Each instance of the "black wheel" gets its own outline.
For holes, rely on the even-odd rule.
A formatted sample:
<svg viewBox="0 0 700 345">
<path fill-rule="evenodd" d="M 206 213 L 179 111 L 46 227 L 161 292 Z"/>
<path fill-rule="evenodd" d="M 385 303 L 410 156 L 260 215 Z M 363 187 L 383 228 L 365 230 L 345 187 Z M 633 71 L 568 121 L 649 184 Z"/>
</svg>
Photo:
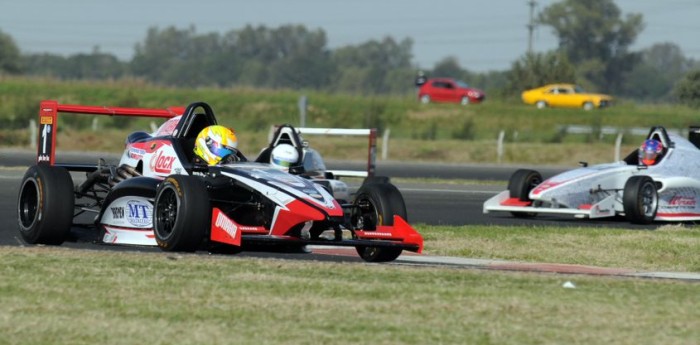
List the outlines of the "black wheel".
<svg viewBox="0 0 700 345">
<path fill-rule="evenodd" d="M 27 243 L 36 244 L 59 245 L 64 242 L 70 231 L 73 217 L 75 199 L 72 179 L 69 172 L 63 168 L 44 165 L 34 165 L 28 169 L 23 178 L 18 197 L 18 219 L 20 234 Z"/>
<path fill-rule="evenodd" d="M 351 220 L 352 224 L 356 229 L 371 230 L 375 230 L 377 226 L 384 225 L 393 225 L 393 218 L 395 214 L 407 220 L 407 214 L 404 200 L 400 192 L 394 185 L 387 183 L 369 183 L 361 186 L 357 192 L 353 204 L 355 205 Z M 356 249 L 360 257 L 364 260 L 370 262 L 386 262 L 395 260 L 401 253 L 403 249 L 362 246 L 357 246 Z"/>
<path fill-rule="evenodd" d="M 166 251 L 195 251 L 200 246 L 206 232 L 210 228 L 211 216 L 210 202 L 206 187 L 202 181 L 196 177 L 184 175 L 171 175 L 164 180 L 157 189 L 154 208 L 154 230 L 156 241 L 159 247 Z"/>
<path fill-rule="evenodd" d="M 633 176 L 626 181 L 623 193 L 623 208 L 627 219 L 631 222 L 637 224 L 649 224 L 655 219 L 658 206 L 658 195 L 654 181 L 648 176 Z"/>
<path fill-rule="evenodd" d="M 543 181 L 540 173 L 536 171 L 527 169 L 519 169 L 513 173 L 509 181 L 508 187 L 511 198 L 516 198 L 521 201 L 531 201 L 529 194 L 533 189 Z M 536 213 L 528 212 L 510 212 L 516 217 L 532 217 L 536 216 Z"/>
</svg>

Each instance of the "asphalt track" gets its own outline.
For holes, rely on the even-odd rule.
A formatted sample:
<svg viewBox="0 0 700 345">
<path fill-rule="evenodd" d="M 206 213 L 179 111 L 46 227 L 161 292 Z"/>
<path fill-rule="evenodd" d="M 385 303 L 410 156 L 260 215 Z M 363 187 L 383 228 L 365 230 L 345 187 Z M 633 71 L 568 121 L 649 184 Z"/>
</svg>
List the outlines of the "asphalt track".
<svg viewBox="0 0 700 345">
<path fill-rule="evenodd" d="M 508 214 L 482 214 L 483 201 L 505 188 L 505 182 L 517 167 L 504 166 L 430 164 L 409 164 L 378 162 L 376 174 L 394 177 L 482 180 L 501 181 L 501 183 L 413 183 L 395 182 L 403 194 L 407 207 L 409 222 L 415 225 L 520 225 L 588 227 L 607 227 L 626 228 L 632 231 L 647 231 L 662 225 L 656 224 L 644 226 L 632 225 L 622 219 L 590 220 L 580 220 L 567 216 L 544 216 L 525 220 L 512 217 Z M 426 265 L 443 265 L 484 269 L 512 270 L 578 274 L 608 275 L 678 279 L 700 281 L 700 274 L 687 273 L 641 272 L 575 265 L 518 263 L 488 260 L 436 257 L 406 254 L 397 259 L 395 264 Z M 0 245 L 20 246 L 25 245 L 18 234 L 16 220 L 16 201 L 19 185 L 25 170 L 34 160 L 33 153 L 28 151 L 0 150 Z M 312 253 L 291 253 L 279 248 L 250 248 L 237 256 L 329 261 L 361 261 L 352 249 L 312 247 Z M 75 226 L 71 232 L 71 238 L 63 245 L 75 248 L 107 250 L 130 250 L 160 253 L 159 248 L 113 246 L 100 244 L 93 231 Z M 77 163 L 91 163 L 96 161 L 96 155 L 72 154 L 58 155 L 58 161 Z M 331 162 L 326 163 L 332 169 L 362 169 L 363 163 Z M 540 170 L 545 178 L 565 169 L 553 167 Z M 101 155 L 111 162 L 119 159 L 113 155 Z"/>
</svg>

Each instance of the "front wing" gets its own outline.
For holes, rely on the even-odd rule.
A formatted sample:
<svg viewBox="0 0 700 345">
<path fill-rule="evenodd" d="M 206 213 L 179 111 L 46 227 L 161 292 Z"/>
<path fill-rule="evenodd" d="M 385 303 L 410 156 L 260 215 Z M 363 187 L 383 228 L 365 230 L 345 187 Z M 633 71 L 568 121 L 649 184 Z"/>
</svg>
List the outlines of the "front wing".
<svg viewBox="0 0 700 345">
<path fill-rule="evenodd" d="M 210 238 L 213 241 L 240 247 L 244 243 L 280 243 L 304 245 L 357 246 L 397 248 L 421 253 L 423 248 L 423 237 L 401 217 L 394 215 L 394 226 L 380 226 L 375 230 L 368 231 L 356 230 L 352 239 L 345 239 L 338 235 L 336 239 L 327 240 L 323 239 L 314 240 L 291 236 L 286 236 L 255 234 L 255 231 L 244 231 L 246 227 L 236 223 L 217 208 L 213 208 Z"/>
<path fill-rule="evenodd" d="M 483 206 L 483 213 L 498 212 L 513 212 L 532 213 L 555 214 L 572 215 L 578 218 L 598 218 L 611 217 L 616 215 L 616 206 L 619 202 L 617 195 L 613 194 L 594 204 L 587 204 L 577 208 L 567 208 L 543 207 L 534 205 L 532 201 L 520 201 L 519 199 L 510 197 L 510 192 L 506 190 L 487 200 Z"/>
</svg>

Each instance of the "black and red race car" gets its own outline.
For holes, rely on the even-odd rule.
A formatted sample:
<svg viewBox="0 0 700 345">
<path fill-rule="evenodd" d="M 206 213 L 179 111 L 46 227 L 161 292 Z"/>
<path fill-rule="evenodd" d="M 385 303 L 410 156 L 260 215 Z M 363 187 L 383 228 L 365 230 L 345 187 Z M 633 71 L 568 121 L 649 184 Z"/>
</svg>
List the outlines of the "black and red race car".
<svg viewBox="0 0 700 345">
<path fill-rule="evenodd" d="M 269 166 L 265 149 L 256 160 L 249 160 L 239 153 L 237 162 L 215 166 L 199 165 L 192 150 L 196 136 L 205 127 L 218 124 L 209 104 L 197 102 L 183 108 L 152 109 L 90 106 L 61 104 L 54 101 L 42 101 L 40 107 L 37 164 L 29 168 L 23 178 L 18 198 L 18 218 L 20 235 L 30 244 L 62 244 L 67 237 L 78 216 L 94 213 L 94 228 L 103 243 L 156 246 L 168 251 L 193 251 L 223 246 L 235 252 L 247 244 L 274 243 L 303 246 L 308 244 L 355 247 L 361 258 L 371 262 L 393 261 L 405 250 L 422 252 L 423 242 L 422 236 L 408 224 L 404 200 L 398 189 L 385 178 L 369 176 L 349 201 L 336 200 L 327 184 L 320 180 L 304 177 L 303 155 L 288 173 Z M 62 113 L 168 118 L 154 133 L 136 132 L 128 136 L 124 152 L 118 165 L 59 163 L 55 161 L 57 115 Z M 269 149 L 277 142 L 300 142 L 297 131 L 289 126 L 283 126 L 277 131 Z M 85 179 L 74 185 L 72 172 L 85 172 Z"/>
</svg>

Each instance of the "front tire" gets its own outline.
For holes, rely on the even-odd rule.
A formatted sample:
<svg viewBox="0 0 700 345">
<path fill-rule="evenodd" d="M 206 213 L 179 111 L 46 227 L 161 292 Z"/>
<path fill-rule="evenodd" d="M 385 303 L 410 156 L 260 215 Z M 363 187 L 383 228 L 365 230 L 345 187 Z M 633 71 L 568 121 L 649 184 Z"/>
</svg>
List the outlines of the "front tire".
<svg viewBox="0 0 700 345">
<path fill-rule="evenodd" d="M 471 103 L 469 97 L 465 96 L 463 97 L 462 97 L 460 102 L 462 106 L 463 105 L 469 105 Z"/>
<path fill-rule="evenodd" d="M 356 229 L 369 230 L 375 230 L 377 226 L 384 225 L 388 226 L 393 225 L 394 215 L 398 215 L 407 221 L 407 213 L 404 200 L 398 189 L 393 185 L 389 183 L 369 183 L 361 186 L 357 193 L 353 203 L 355 207 L 351 219 L 352 224 Z M 365 246 L 357 246 L 356 251 L 363 260 L 370 262 L 386 262 L 395 260 L 402 252 L 403 249 Z"/>
<path fill-rule="evenodd" d="M 521 201 L 532 201 L 529 197 L 529 193 L 538 185 L 542 183 L 543 179 L 540 173 L 534 170 L 524 169 L 520 169 L 514 172 L 509 181 L 508 188 L 511 198 L 516 198 Z M 521 218 L 535 217 L 538 213 L 529 212 L 511 212 L 513 216 Z"/>
<path fill-rule="evenodd" d="M 423 104 L 427 104 L 431 103 L 431 99 L 429 95 L 424 95 L 420 96 L 420 102 Z"/>
<path fill-rule="evenodd" d="M 626 181 L 623 193 L 623 207 L 626 217 L 631 223 L 640 224 L 649 224 L 655 220 L 658 207 L 658 195 L 654 181 L 648 176 L 633 176 Z"/>
<path fill-rule="evenodd" d="M 154 234 L 158 246 L 165 251 L 182 251 L 191 252 L 197 250 L 204 238 L 206 231 L 210 227 L 211 215 L 210 201 L 206 187 L 202 180 L 195 177 L 184 175 L 171 175 L 164 180 L 157 189 L 153 215 Z"/>
<path fill-rule="evenodd" d="M 587 111 L 593 110 L 595 107 L 593 103 L 591 102 L 585 102 L 583 105 L 583 109 Z"/>
<path fill-rule="evenodd" d="M 69 234 L 72 223 L 75 199 L 72 179 L 69 172 L 63 168 L 45 165 L 34 165 L 29 168 L 23 178 L 18 197 L 18 216 L 19 230 L 22 237 L 29 244 L 61 245 Z"/>
<path fill-rule="evenodd" d="M 544 109 L 548 107 L 548 105 L 546 101 L 540 100 L 535 103 L 537 109 Z"/>
</svg>

